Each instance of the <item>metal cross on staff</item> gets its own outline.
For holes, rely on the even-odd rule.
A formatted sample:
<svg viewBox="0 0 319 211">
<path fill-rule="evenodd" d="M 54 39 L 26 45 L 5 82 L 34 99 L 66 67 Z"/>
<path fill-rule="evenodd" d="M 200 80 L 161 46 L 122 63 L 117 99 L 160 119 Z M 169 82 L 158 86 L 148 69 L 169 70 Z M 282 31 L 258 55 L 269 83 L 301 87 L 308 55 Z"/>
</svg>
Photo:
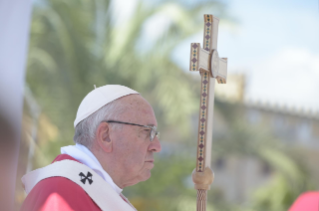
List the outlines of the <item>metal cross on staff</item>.
<svg viewBox="0 0 319 211">
<path fill-rule="evenodd" d="M 213 133 L 213 119 L 214 101 L 215 77 L 219 83 L 226 84 L 227 68 L 227 58 L 219 58 L 217 50 L 217 43 L 219 19 L 211 15 L 204 15 L 204 23 L 203 48 L 201 48 L 200 43 L 191 43 L 190 62 L 190 71 L 199 71 L 201 76 L 201 93 L 199 115 L 198 140 L 197 147 L 196 168 L 192 174 L 193 181 L 197 190 L 197 211 L 206 211 L 207 196 L 207 192 L 210 188 L 210 186 L 213 181 L 213 173 L 211 169 L 211 153 Z"/>
</svg>

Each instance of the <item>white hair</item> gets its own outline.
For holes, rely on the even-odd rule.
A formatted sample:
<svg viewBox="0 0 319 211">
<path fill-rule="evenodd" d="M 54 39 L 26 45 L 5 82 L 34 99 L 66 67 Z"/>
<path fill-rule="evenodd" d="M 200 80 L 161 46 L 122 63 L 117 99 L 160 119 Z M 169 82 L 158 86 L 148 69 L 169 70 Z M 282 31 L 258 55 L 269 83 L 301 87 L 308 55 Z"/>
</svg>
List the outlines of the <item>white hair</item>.
<svg viewBox="0 0 319 211">
<path fill-rule="evenodd" d="M 100 123 L 105 120 L 120 120 L 117 118 L 119 118 L 121 114 L 124 110 L 124 106 L 122 106 L 120 100 L 116 100 L 104 106 L 80 122 L 79 122 L 75 128 L 75 134 L 73 139 L 75 143 L 78 143 L 83 145 L 89 148 L 90 149 L 95 138 L 95 133 Z M 118 129 L 122 126 L 118 124 L 110 124 L 111 129 Z"/>
</svg>

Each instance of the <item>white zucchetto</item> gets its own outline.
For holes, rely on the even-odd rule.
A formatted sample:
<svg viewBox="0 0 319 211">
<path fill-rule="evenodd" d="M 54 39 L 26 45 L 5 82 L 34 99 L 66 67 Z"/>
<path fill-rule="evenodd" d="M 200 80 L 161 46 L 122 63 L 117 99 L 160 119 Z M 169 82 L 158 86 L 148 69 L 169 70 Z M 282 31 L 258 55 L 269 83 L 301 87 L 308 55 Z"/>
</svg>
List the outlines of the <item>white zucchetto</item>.
<svg viewBox="0 0 319 211">
<path fill-rule="evenodd" d="M 82 101 L 78 109 L 75 121 L 74 122 L 74 128 L 80 122 L 98 110 L 105 105 L 115 100 L 128 95 L 135 94 L 140 94 L 137 92 L 127 87 L 120 85 L 107 85 L 100 87 L 96 88 L 86 95 L 84 99 Z"/>
</svg>

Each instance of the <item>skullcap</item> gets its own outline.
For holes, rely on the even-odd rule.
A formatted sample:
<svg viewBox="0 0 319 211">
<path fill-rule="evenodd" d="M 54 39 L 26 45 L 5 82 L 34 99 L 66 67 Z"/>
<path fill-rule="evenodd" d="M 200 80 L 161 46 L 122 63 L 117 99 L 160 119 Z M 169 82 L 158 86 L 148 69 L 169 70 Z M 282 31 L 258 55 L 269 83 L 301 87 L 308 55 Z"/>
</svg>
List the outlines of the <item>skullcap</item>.
<svg viewBox="0 0 319 211">
<path fill-rule="evenodd" d="M 127 87 L 120 85 L 107 85 L 100 87 L 96 88 L 86 95 L 84 99 L 82 101 L 78 109 L 75 121 L 74 122 L 74 128 L 80 122 L 98 110 L 105 105 L 118 99 L 125 96 L 133 94 L 140 94 L 137 92 Z"/>
</svg>

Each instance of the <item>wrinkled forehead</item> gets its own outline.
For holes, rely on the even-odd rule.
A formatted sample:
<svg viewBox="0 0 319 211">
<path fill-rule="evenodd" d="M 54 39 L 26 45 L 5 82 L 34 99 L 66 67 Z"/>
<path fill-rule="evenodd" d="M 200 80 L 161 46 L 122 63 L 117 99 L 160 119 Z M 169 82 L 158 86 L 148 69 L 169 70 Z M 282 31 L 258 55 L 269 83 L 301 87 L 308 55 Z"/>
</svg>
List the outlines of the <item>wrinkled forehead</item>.
<svg viewBox="0 0 319 211">
<path fill-rule="evenodd" d="M 155 115 L 153 110 L 151 106 L 142 96 L 138 95 L 129 95 L 131 96 L 127 96 L 120 99 L 121 101 L 122 106 L 124 107 L 123 112 L 121 116 L 121 120 L 139 124 L 148 125 L 152 125 L 157 126 L 157 123 Z"/>
</svg>

